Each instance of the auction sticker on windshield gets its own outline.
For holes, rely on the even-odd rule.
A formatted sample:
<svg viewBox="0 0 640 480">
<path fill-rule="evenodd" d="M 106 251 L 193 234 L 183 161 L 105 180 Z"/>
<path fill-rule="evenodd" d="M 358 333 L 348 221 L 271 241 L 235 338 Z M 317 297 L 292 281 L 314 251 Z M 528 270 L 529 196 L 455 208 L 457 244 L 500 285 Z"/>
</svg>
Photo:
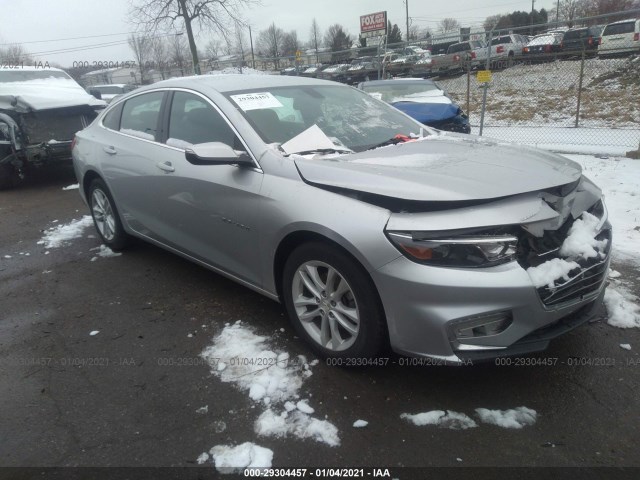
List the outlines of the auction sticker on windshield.
<svg viewBox="0 0 640 480">
<path fill-rule="evenodd" d="M 230 96 L 237 105 L 244 111 L 269 108 L 278 108 L 283 107 L 282 103 L 269 92 L 257 92 L 253 93 L 232 95 Z"/>
</svg>

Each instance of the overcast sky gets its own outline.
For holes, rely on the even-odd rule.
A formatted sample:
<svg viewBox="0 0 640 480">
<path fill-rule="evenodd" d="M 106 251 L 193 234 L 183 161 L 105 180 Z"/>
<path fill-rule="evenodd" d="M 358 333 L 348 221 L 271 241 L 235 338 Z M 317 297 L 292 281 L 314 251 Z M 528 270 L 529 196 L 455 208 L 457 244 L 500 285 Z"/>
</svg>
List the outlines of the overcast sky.
<svg viewBox="0 0 640 480">
<path fill-rule="evenodd" d="M 126 42 L 127 37 L 136 27 L 128 21 L 129 2 L 138 3 L 145 0 L 21 0 L 11 2 L 11 8 L 7 8 L 8 0 L 3 0 L 2 27 L 0 31 L 0 44 L 20 43 L 41 62 L 54 62 L 70 68 L 74 61 L 107 61 L 114 62 L 134 59 L 132 53 Z M 405 0 L 263 0 L 261 6 L 245 10 L 243 15 L 252 26 L 254 37 L 273 22 L 286 31 L 297 29 L 299 40 L 307 41 L 312 18 L 316 18 L 322 31 L 335 23 L 341 23 L 351 35 L 359 35 L 359 19 L 360 15 L 386 10 L 390 21 L 399 25 L 404 35 L 405 29 Z M 438 21 L 447 17 L 456 18 L 462 26 L 480 26 L 487 16 L 517 10 L 531 11 L 531 0 L 408 0 L 412 24 L 437 30 Z M 554 0 L 535 0 L 535 8 L 553 9 Z M 200 31 L 198 44 L 204 50 L 209 33 Z"/>
</svg>

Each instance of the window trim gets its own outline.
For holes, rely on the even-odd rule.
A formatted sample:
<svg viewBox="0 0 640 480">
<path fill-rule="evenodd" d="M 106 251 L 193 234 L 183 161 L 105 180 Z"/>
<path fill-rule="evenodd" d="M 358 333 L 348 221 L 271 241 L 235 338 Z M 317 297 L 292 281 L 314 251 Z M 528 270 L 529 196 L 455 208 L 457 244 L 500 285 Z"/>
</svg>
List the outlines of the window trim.
<svg viewBox="0 0 640 480">
<path fill-rule="evenodd" d="M 185 149 L 166 145 L 166 138 L 170 112 L 170 101 L 173 97 L 173 92 L 180 91 L 193 94 L 199 97 L 212 106 L 232 130 L 245 148 L 248 154 L 254 163 L 253 170 L 264 173 L 256 157 L 242 136 L 237 129 L 230 121 L 225 113 L 210 99 L 205 95 L 192 89 L 181 87 L 166 87 L 147 90 L 126 97 L 120 100 L 114 105 L 110 105 L 103 114 L 100 119 L 99 126 L 107 131 L 140 141 L 150 143 L 176 151 L 185 152 Z M 127 134 L 119 130 L 113 130 L 107 127 L 103 123 L 104 117 L 118 105 L 140 95 L 151 93 L 160 92 L 164 93 L 161 108 L 159 115 L 159 124 L 160 130 L 158 138 L 162 140 L 149 140 Z M 122 111 L 121 113 L 119 127 L 121 124 Z"/>
</svg>

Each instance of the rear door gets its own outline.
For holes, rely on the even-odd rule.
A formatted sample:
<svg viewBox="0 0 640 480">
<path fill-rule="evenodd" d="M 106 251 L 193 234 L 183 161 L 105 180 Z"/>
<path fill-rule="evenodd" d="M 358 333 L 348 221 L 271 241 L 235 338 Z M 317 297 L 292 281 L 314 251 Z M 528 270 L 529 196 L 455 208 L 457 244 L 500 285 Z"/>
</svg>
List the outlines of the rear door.
<svg viewBox="0 0 640 480">
<path fill-rule="evenodd" d="M 634 48 L 634 36 L 636 29 L 637 21 L 631 20 L 627 22 L 616 23 L 607 25 L 603 31 L 601 45 L 599 49 L 602 53 L 606 53 L 609 51 L 620 51 L 629 50 Z"/>
</svg>

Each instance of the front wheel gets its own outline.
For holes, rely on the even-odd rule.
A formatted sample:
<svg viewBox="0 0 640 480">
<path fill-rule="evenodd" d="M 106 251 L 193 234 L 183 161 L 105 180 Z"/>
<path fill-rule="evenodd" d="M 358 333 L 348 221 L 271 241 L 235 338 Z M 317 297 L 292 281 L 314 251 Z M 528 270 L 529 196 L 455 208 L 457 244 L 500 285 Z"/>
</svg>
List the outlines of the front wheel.
<svg viewBox="0 0 640 480">
<path fill-rule="evenodd" d="M 105 183 L 100 179 L 96 179 L 91 184 L 89 191 L 89 204 L 95 227 L 103 243 L 113 250 L 122 250 L 128 244 L 129 238 L 122 225 L 113 199 Z"/>
<path fill-rule="evenodd" d="M 386 327 L 382 307 L 373 283 L 362 267 L 338 248 L 322 243 L 310 243 L 297 247 L 286 262 L 283 274 L 283 297 L 288 314 L 298 334 L 306 340 L 317 353 L 324 357 L 341 358 L 371 358 L 382 350 L 386 339 Z"/>
</svg>

